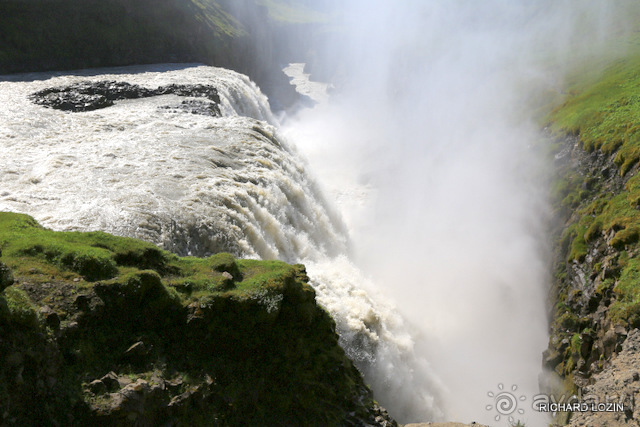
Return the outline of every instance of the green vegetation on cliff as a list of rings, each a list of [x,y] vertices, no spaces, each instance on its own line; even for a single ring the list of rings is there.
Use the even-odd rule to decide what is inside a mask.
[[[574,177],[573,190],[569,192],[564,202],[578,208],[575,213],[579,218],[565,233],[565,239],[572,241],[567,259],[583,262],[591,244],[606,235],[608,244],[619,252],[620,269],[615,288],[616,297],[612,307],[615,321],[628,323],[631,319],[634,327],[640,326],[640,283],[637,279],[640,272],[636,258],[640,233],[640,177],[636,166],[640,158],[640,75],[637,71],[640,67],[640,55],[626,57],[617,61],[603,72],[595,82],[575,86],[572,94],[565,103],[555,110],[552,116],[555,130],[578,135],[583,149],[587,152],[599,151],[606,156],[610,156],[618,170],[610,172],[620,175],[625,186],[619,192],[604,191],[598,183],[605,177],[595,175]]]
[[[277,21],[292,23],[325,23],[328,19],[327,14],[313,8],[310,1],[304,2],[293,0],[255,0],[256,4],[266,7],[271,18]],[[319,5],[313,5],[316,7]]]
[[[568,380],[568,388],[585,386],[589,377],[600,370],[613,354],[619,350],[629,328],[640,327],[640,178],[640,73],[640,54],[635,44],[626,40],[627,55],[603,68],[597,67],[575,74],[567,98],[550,114],[550,125],[557,138],[563,140],[564,151],[557,156],[562,167],[554,186],[555,204],[560,217],[565,221],[558,243],[556,281],[553,296],[555,305],[549,349],[546,354],[545,363]]]
[[[338,345],[334,324],[329,315],[315,304],[315,293],[308,284],[303,266],[274,261],[238,260],[224,253],[205,258],[179,257],[145,242],[96,232],[56,232],[43,228],[30,216],[0,212],[1,285],[0,292],[0,423],[4,425],[48,424],[71,425],[151,425],[177,421],[182,425],[338,425],[350,419],[366,420],[372,417],[373,400],[359,373]]]

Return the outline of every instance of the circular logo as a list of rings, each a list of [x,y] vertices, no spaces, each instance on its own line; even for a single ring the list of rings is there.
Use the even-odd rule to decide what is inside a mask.
[[[487,411],[495,410],[498,414],[493,418],[498,422],[502,416],[508,416],[508,420],[511,424],[515,423],[515,419],[512,414],[517,413],[523,416],[524,412],[524,409],[518,408],[518,401],[522,401],[527,400],[525,396],[516,397],[517,385],[512,385],[511,391],[504,391],[504,385],[500,383],[498,386],[499,391],[495,392],[490,391],[486,394],[493,399],[493,403],[486,406]]]

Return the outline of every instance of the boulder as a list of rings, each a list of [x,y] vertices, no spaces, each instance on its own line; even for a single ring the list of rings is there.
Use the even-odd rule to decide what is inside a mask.
[[[107,390],[111,391],[115,391],[119,389],[120,389],[120,384],[118,376],[115,372],[112,371],[107,374],[103,376],[100,380],[105,386]]]
[[[217,89],[213,86],[200,84],[192,85],[180,85],[174,84],[151,89],[146,88],[125,82],[107,81],[100,81],[96,82],[86,81],[67,86],[48,88],[32,94],[29,98],[36,104],[51,108],[73,112],[83,112],[101,109],[114,105],[114,101],[128,99],[133,99],[172,94],[186,97],[205,98],[209,101],[189,100],[185,101],[176,107],[164,107],[174,110],[217,117],[222,114],[219,107],[220,99]]]

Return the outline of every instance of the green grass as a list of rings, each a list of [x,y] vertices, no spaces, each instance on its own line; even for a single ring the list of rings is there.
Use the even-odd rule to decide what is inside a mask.
[[[0,358],[0,408],[25,425],[35,421],[58,420],[62,425],[70,412],[81,425],[97,424],[88,406],[106,404],[110,395],[89,392],[87,384],[111,371],[132,378],[189,378],[179,389],[166,390],[166,401],[196,387],[206,387],[207,401],[196,411],[187,411],[179,417],[185,425],[204,425],[216,418],[221,425],[312,425],[339,425],[346,413],[363,411],[370,403],[362,393],[365,389],[360,375],[339,346],[332,318],[315,303],[315,295],[302,266],[276,261],[240,260],[225,252],[205,258],[179,257],[142,241],[95,232],[55,232],[42,227],[28,215],[0,212],[0,238],[1,260],[10,270],[16,281],[0,292],[0,354],[14,355],[8,359]],[[42,398],[38,380],[54,375],[56,380],[51,392],[55,398]],[[126,350],[140,340],[145,344],[145,354],[126,357]],[[18,375],[24,349],[29,349],[30,368]],[[34,405],[40,409],[38,415],[31,412]],[[51,321],[52,311],[60,322]]]
[[[168,288],[178,290],[185,302],[205,296],[220,295],[242,299],[251,298],[255,293],[281,292],[286,282],[296,276],[296,267],[279,261],[237,260],[231,255],[224,253],[216,254],[207,258],[179,257],[149,243],[134,239],[110,235],[102,232],[56,232],[42,227],[32,218],[26,215],[10,213],[0,213],[0,246],[3,256],[3,261],[12,271],[17,280],[28,277],[30,281],[45,281],[79,279],[83,281],[127,284],[132,278],[144,273],[146,278],[152,274]]]
[[[36,307],[24,291],[13,286],[9,286],[4,292],[0,294],[0,319],[10,319],[14,325],[18,325],[22,327],[34,329],[39,329],[39,316]]]
[[[616,298],[611,307],[612,316],[615,321],[624,324],[629,323],[640,326],[639,318],[635,313],[640,306],[636,307],[640,300],[640,282],[638,274],[638,255],[640,251],[640,211],[638,203],[640,199],[640,187],[637,185],[640,175],[635,175],[627,182],[626,189],[619,194],[613,195],[609,193],[597,194],[594,199],[583,207],[577,210],[578,220],[564,231],[563,240],[570,242],[567,260],[583,262],[591,244],[601,239],[606,239],[609,246],[619,251],[617,281],[615,292]]]
[[[300,1],[290,0],[255,0],[256,4],[267,8],[269,15],[273,20],[286,23],[328,23],[329,17],[327,14],[317,10],[306,4]]]
[[[640,160],[640,75],[637,71],[640,67],[640,56],[637,52],[616,61],[596,76],[580,74],[579,77],[575,77],[566,101],[555,109],[549,117],[553,131],[578,135],[586,151],[600,150],[606,154],[615,154],[614,161],[620,168],[620,174],[625,175]]]
[[[640,262],[637,257],[640,252],[640,177],[637,166],[640,159],[640,71],[640,32],[611,41],[613,54],[600,62],[596,61],[570,75],[567,97],[546,117],[552,131],[559,135],[568,134],[578,135],[584,149],[588,152],[599,151],[610,157],[618,168],[617,173],[627,180],[624,189],[616,194],[600,189],[601,176],[581,176],[574,172],[556,181],[553,187],[553,197],[557,204],[573,212],[574,222],[566,228],[561,239],[567,254],[567,261],[583,261],[591,246],[603,240],[619,253],[609,268],[609,276],[600,286],[602,292],[614,288],[610,312],[615,323],[640,325]],[[593,267],[596,274],[601,272],[602,264]],[[618,55],[617,59],[611,62],[611,57]],[[608,65],[601,65],[609,60]]]
[[[551,200],[561,216],[567,220],[557,244],[558,251],[565,263],[559,262],[556,274],[556,295],[550,347],[562,355],[562,362],[555,367],[556,372],[564,377],[566,388],[574,387],[573,376],[579,360],[586,355],[581,354],[581,332],[586,328],[600,328],[593,316],[584,313],[584,304],[588,304],[588,313],[592,313],[604,303],[608,309],[605,321],[631,328],[640,326],[640,177],[638,165],[640,158],[640,58],[640,32],[627,37],[611,40],[611,53],[605,57],[592,59],[569,77],[564,99],[555,106],[543,122],[562,140],[566,134],[578,136],[583,149],[588,153],[600,152],[614,164],[611,178],[602,175],[600,170],[575,170],[570,166],[560,170],[559,175],[552,186]],[[597,286],[593,295],[576,287],[575,281],[567,282],[570,264],[578,263],[588,283],[595,282]]]
[[[195,13],[196,21],[201,23],[215,34],[221,36],[225,35],[231,37],[239,37],[247,34],[246,29],[243,29],[242,25],[232,14],[227,11],[215,0],[190,0],[184,3],[189,3],[191,10]],[[180,3],[175,4],[180,5]]]

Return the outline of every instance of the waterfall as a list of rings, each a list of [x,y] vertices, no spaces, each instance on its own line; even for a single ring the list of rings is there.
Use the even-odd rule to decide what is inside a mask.
[[[282,137],[266,98],[247,77],[228,70],[198,65],[173,66],[159,65],[83,71],[71,74],[37,74],[9,77],[0,82],[0,101],[5,106],[0,113],[0,178],[0,210],[27,213],[52,230],[97,230],[148,240],[181,255],[203,256],[224,250],[241,257],[276,259],[306,264],[320,304],[335,318],[342,346],[364,374],[382,405],[387,405],[392,414],[410,420],[432,420],[443,416],[438,397],[442,386],[425,359],[417,354],[412,329],[371,280],[350,262],[348,230],[307,171],[307,165],[296,151],[295,141]],[[81,112],[62,111],[35,104],[29,96],[46,89],[68,87],[83,82],[122,82],[152,90],[170,85],[209,85],[218,89],[220,116],[197,114],[179,107],[186,101],[199,102],[196,96],[168,94],[116,101],[111,107]]]

